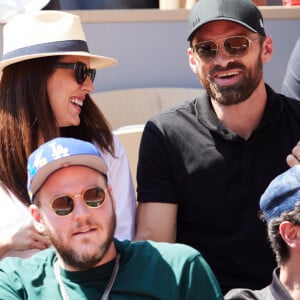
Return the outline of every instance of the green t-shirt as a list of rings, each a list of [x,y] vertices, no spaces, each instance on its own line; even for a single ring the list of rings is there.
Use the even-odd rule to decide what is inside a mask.
[[[115,240],[116,247],[121,256],[119,272],[110,294],[109,300],[128,299],[157,299],[174,300],[178,299],[201,300],[223,299],[219,286],[211,270],[199,252],[188,246],[180,244],[159,243],[147,241],[132,242],[126,241],[122,242]],[[62,299],[58,283],[55,276],[53,265],[57,258],[54,250],[47,249],[27,259],[15,258],[7,258],[0,262],[0,299],[6,300],[21,299],[55,300]],[[72,272],[59,269],[70,300],[75,300],[79,299],[100,300],[113,270],[114,260],[101,266],[86,271]]]

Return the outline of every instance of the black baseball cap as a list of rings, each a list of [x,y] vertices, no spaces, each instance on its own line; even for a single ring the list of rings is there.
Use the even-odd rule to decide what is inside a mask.
[[[256,32],[263,36],[266,36],[264,28],[263,19],[262,15],[257,6],[250,0],[198,0],[191,10],[189,15],[188,22],[188,36],[187,40],[191,41],[197,29],[198,29],[203,25],[210,22],[224,20],[234,22],[239,24],[247,28],[253,32]]]

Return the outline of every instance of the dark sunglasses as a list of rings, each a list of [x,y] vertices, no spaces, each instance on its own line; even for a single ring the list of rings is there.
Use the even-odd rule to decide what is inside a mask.
[[[232,36],[221,40],[222,44],[227,53],[233,56],[240,57],[246,55],[249,51],[250,43],[262,37],[258,37],[254,39],[251,39],[245,36]],[[195,44],[192,48],[194,53],[202,60],[207,61],[214,59],[216,56],[219,48],[219,44],[212,40],[210,41],[206,41]]]
[[[88,77],[90,78],[92,82],[94,81],[96,74],[96,69],[87,68],[87,66],[83,63],[82,62],[70,63],[59,62],[55,64],[54,63],[54,68],[60,68],[73,69],[74,71],[75,77],[78,84],[82,84],[86,79]]]
[[[89,187],[84,190],[79,194],[73,195],[67,194],[58,196],[52,199],[50,206],[56,215],[60,216],[67,216],[72,213],[75,205],[75,198],[80,197],[89,208],[98,208],[104,204],[105,198],[105,192],[108,190],[97,186],[92,186],[94,187]]]

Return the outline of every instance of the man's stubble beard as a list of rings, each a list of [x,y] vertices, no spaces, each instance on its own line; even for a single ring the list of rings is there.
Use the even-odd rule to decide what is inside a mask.
[[[257,59],[256,63],[252,68],[247,70],[245,66],[239,63],[235,62],[229,63],[225,69],[219,66],[215,66],[206,77],[199,74],[199,78],[204,88],[206,89],[209,96],[220,104],[226,106],[238,104],[244,101],[250,97],[259,84],[263,76],[263,65],[260,59]],[[219,86],[214,82],[210,80],[212,74],[218,71],[229,71],[234,68],[238,68],[243,70],[244,72],[243,78],[237,83],[233,85],[227,86]]]
[[[114,212],[113,212],[111,217],[110,222],[106,227],[108,231],[106,232],[107,237],[105,241],[100,245],[98,250],[93,254],[81,255],[77,253],[77,249],[74,249],[66,246],[58,240],[57,236],[49,229],[45,232],[48,236],[51,242],[60,256],[64,263],[76,269],[80,270],[84,270],[89,269],[93,267],[99,263],[106,253],[110,246],[113,241],[114,234],[116,225],[116,216]]]

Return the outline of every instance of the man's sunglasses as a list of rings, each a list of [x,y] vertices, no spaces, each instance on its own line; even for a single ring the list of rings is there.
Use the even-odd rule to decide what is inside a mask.
[[[79,194],[73,195],[67,194],[58,196],[52,199],[50,206],[56,215],[61,216],[67,216],[72,213],[75,205],[75,198],[79,197],[83,200],[87,207],[92,208],[98,208],[104,204],[105,198],[105,192],[108,190],[97,186],[92,186],[94,187],[89,187],[84,190]]]
[[[243,36],[232,36],[221,40],[224,48],[226,52],[230,55],[240,57],[245,55],[249,52],[250,44],[261,37],[258,37],[254,39],[250,39],[249,37]],[[210,40],[211,41],[206,41],[200,42],[196,44],[192,47],[194,53],[198,56],[200,60],[206,62],[215,58],[217,54],[219,48],[219,44],[214,41]]]
[[[54,68],[60,68],[73,69],[74,71],[75,77],[78,84],[82,84],[86,79],[88,77],[90,77],[90,80],[93,82],[95,78],[96,74],[96,69],[87,68],[87,66],[83,63],[82,62],[70,63],[59,62],[55,64],[54,63]]]

